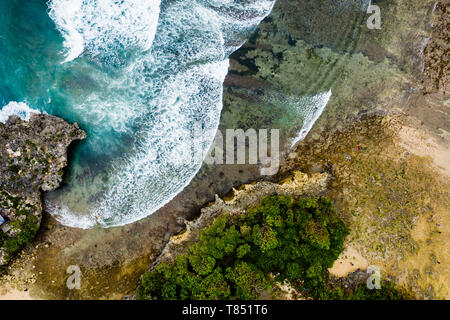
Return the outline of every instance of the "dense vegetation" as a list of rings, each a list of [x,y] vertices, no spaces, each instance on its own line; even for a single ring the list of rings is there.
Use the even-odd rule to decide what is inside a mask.
[[[198,242],[190,247],[188,253],[177,257],[172,264],[161,263],[155,270],[145,273],[142,278],[142,282],[137,291],[138,298],[143,299],[255,299],[271,293],[276,281],[281,282],[287,281],[303,294],[314,298],[333,299],[396,298],[397,291],[393,288],[388,292],[381,290],[375,293],[361,287],[350,294],[338,288],[330,288],[327,284],[327,269],[331,267],[343,249],[344,240],[348,232],[347,228],[334,212],[331,201],[325,198],[296,200],[285,196],[264,197],[259,206],[249,209],[246,215],[223,215],[217,218],[213,225],[201,231]]]

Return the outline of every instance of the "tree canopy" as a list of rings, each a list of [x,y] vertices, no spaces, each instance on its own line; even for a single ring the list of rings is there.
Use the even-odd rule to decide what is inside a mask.
[[[155,270],[147,272],[142,276],[142,282],[137,291],[138,299],[187,299],[192,300],[211,299],[256,299],[273,287],[276,281],[281,282],[287,281],[305,294],[317,298],[342,298],[342,290],[329,290],[326,285],[328,271],[343,249],[344,240],[348,233],[346,226],[335,214],[331,201],[326,198],[301,198],[297,200],[287,196],[270,196],[262,199],[260,205],[248,209],[246,214],[238,215],[225,214],[218,217],[213,224],[200,232],[199,241],[190,247],[186,254],[178,256],[173,263],[158,265]],[[360,296],[367,293],[362,289]]]

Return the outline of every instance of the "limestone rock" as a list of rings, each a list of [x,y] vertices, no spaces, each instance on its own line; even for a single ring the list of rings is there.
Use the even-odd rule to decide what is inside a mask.
[[[33,114],[29,121],[25,121],[16,116],[11,116],[6,123],[0,123],[0,213],[3,221],[0,227],[0,266],[7,264],[12,255],[31,240],[39,228],[42,212],[41,191],[51,191],[57,188],[62,180],[63,169],[67,164],[67,149],[72,142],[86,138],[86,133],[79,128],[77,124],[72,125],[59,118],[43,114]]]

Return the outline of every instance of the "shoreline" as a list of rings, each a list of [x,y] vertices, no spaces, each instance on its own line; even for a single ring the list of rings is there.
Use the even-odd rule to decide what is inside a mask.
[[[28,248],[13,264],[10,283],[19,288],[28,288],[27,294],[38,298],[69,299],[121,298],[132,291],[140,276],[159,255],[171,237],[184,229],[184,221],[198,215],[198,208],[211,201],[211,190],[224,197],[232,188],[255,180],[258,175],[258,168],[251,166],[228,168],[203,168],[188,188],[161,210],[150,217],[130,226],[105,230],[96,229],[84,231],[62,227],[51,217],[45,216],[42,230],[32,247]],[[350,182],[368,178],[372,173],[364,175],[357,171],[351,171],[354,165],[349,165],[348,156],[357,163],[364,160],[367,164],[378,156],[376,143],[385,142],[386,149],[390,152],[406,147],[413,156],[411,163],[413,172],[422,166],[429,175],[439,177],[449,170],[443,161],[449,152],[444,143],[449,136],[438,132],[449,131],[446,127],[436,130],[436,126],[442,126],[437,117],[426,117],[426,113],[415,113],[422,109],[439,112],[441,106],[438,102],[448,98],[447,93],[433,92],[424,98],[423,91],[407,96],[402,95],[405,89],[417,86],[411,79],[416,73],[406,75],[387,62],[374,63],[363,56],[356,54],[346,61],[352,66],[362,64],[366,69],[359,71],[362,75],[353,82],[375,81],[374,90],[379,90],[377,97],[366,97],[367,93],[358,86],[356,90],[355,107],[364,106],[367,111],[374,111],[367,106],[378,105],[391,113],[394,108],[405,105],[404,113],[415,116],[392,121],[394,125],[403,121],[402,126],[398,126],[400,134],[378,140],[384,129],[382,120],[372,125],[369,121],[364,124],[358,109],[343,108],[353,95],[345,96],[354,83],[346,78],[348,88],[342,85],[336,89],[343,93],[334,98],[306,139],[298,144],[297,148],[285,162],[279,176],[298,168],[307,173],[323,172],[333,170],[333,175]],[[448,232],[448,223],[443,220],[428,222],[422,218],[412,226],[405,235],[409,236],[412,230],[414,239],[422,240],[425,251],[420,253],[421,260],[429,260],[429,249],[441,251]],[[65,265],[81,263],[84,279],[81,292],[70,292],[63,286],[67,277]],[[349,245],[347,249],[361,255],[360,266],[373,262],[395,270],[399,265],[388,266],[382,258],[377,257],[376,248],[370,251],[373,255],[368,257],[360,253],[361,247]],[[347,185],[341,187],[335,182],[329,186],[332,198],[349,197],[350,189]],[[242,83],[253,89],[263,87],[254,77],[246,78],[234,76],[231,84]],[[428,265],[417,263],[412,254],[406,257],[402,268],[416,264],[424,272]],[[232,106],[237,100],[234,87],[225,87],[225,93],[229,92],[225,102]],[[352,219],[351,212],[347,212],[349,204],[341,202],[338,207],[349,223]],[[337,274],[349,273],[357,263],[351,262]],[[429,157],[443,167],[441,172],[434,170],[432,161],[423,156]],[[223,127],[229,123],[229,110],[224,109]],[[383,154],[381,160],[396,163],[392,155]],[[399,282],[407,283],[406,274],[397,274]],[[365,148],[373,143],[365,155],[358,149],[359,145]],[[440,235],[430,227],[441,223]],[[270,30],[270,23],[262,23],[261,30]],[[433,269],[445,267],[442,258],[441,265],[433,264]],[[436,244],[429,247],[425,244],[431,238]],[[393,80],[390,89],[382,82]],[[238,63],[233,63],[236,69],[243,67]],[[426,148],[419,148],[427,140]],[[348,116],[353,120],[338,118]],[[34,276],[34,282],[27,283]],[[433,274],[424,278],[432,279]],[[395,128],[387,124],[387,129]],[[446,218],[438,215],[436,219]],[[427,59],[427,50],[423,58]],[[399,180],[399,187],[403,180]]]

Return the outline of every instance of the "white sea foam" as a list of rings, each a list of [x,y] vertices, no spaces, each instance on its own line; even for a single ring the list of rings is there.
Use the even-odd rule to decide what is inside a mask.
[[[310,97],[295,98],[293,102],[295,105],[299,113],[303,119],[303,123],[302,127],[295,138],[292,141],[291,145],[293,146],[297,143],[305,138],[312,128],[323,112],[329,101],[332,95],[332,91],[330,90],[327,92],[321,93],[314,96]]]
[[[64,44],[67,50],[65,62],[73,61],[86,50],[92,55],[96,56],[119,46],[128,47],[134,47],[145,51],[150,49],[155,36],[159,16],[161,0],[128,0],[124,1],[110,0],[50,0],[48,3],[50,16],[65,39]]]
[[[38,114],[41,112],[38,110],[36,110],[29,107],[26,103],[22,102],[14,102],[14,101],[9,103],[5,106],[0,109],[0,122],[4,123],[8,120],[10,116],[15,115],[28,122],[32,113],[36,113]]]
[[[107,225],[120,225],[134,222],[143,218],[161,208],[176,196],[178,192],[184,189],[194,177],[202,165],[203,158],[193,158],[193,150],[200,150],[203,155],[209,150],[218,127],[222,105],[222,85],[228,70],[228,60],[195,67],[183,74],[179,75],[169,83],[162,97],[171,98],[173,107],[164,115],[164,119],[158,118],[159,123],[153,125],[151,130],[146,131],[146,136],[143,138],[139,153],[128,160],[125,166],[119,161],[117,168],[126,168],[119,171],[112,178],[111,187],[99,207],[94,210],[94,216],[101,216],[103,221],[107,221]],[[193,133],[191,129],[197,121],[203,129],[199,137],[191,139],[188,135]],[[180,101],[177,95],[187,97]],[[146,193],[147,197],[135,197]],[[209,92],[206,96],[203,92]]]
[[[250,31],[251,31],[271,12],[275,4],[275,1],[271,0],[244,1],[236,0],[201,0],[200,3],[211,9],[220,17],[221,25],[225,40],[226,46],[226,54],[229,55],[241,47]]]
[[[93,82],[99,90],[90,90],[88,94],[72,94],[71,108],[92,130],[87,142],[95,152],[100,153],[112,149],[116,140],[105,137],[111,132],[132,136],[135,144],[127,146],[128,151],[115,159],[108,168],[87,181],[81,182],[83,174],[73,178],[72,184],[48,196],[45,207],[62,223],[73,227],[90,228],[97,224],[105,227],[118,226],[139,220],[151,214],[166,204],[188,185],[200,168],[203,159],[193,158],[190,150],[195,149],[206,154],[212,143],[219,124],[222,107],[223,82],[228,70],[228,55],[242,44],[245,35],[270,13],[275,0],[231,1],[196,0],[163,1],[159,15],[158,31],[155,38],[148,38],[148,31],[156,28],[154,12],[160,1],[108,1],[52,0],[50,4],[50,15],[67,41],[81,35],[86,59],[97,58],[103,59],[120,50],[140,49],[141,54],[119,65],[112,76],[97,69],[90,69],[89,74],[71,87],[77,88]],[[195,123],[200,123],[202,129],[201,137],[193,140],[186,139]],[[79,55],[79,47],[68,42],[67,46],[72,50],[67,59]],[[125,13],[141,8],[136,16]],[[72,9],[66,10],[63,4],[69,2]],[[142,16],[145,10],[154,13]],[[151,46],[152,50],[146,51]]]

